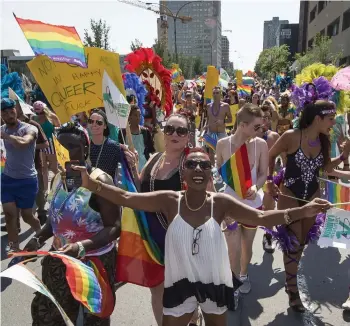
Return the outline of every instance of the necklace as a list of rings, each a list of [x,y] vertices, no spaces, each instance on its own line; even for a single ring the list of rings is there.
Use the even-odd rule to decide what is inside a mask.
[[[214,109],[214,101],[211,106],[211,112],[214,117],[217,117],[220,111],[221,105],[220,103],[219,106],[219,107],[217,111],[215,113],[214,111],[213,107]]]
[[[100,158],[102,152],[105,144],[107,140],[107,138],[104,138],[102,145],[99,152],[95,166],[95,168],[98,168],[98,165]],[[89,161],[91,162],[89,162],[91,166],[93,166],[91,160],[91,147],[90,145],[89,152]]]
[[[158,160],[155,165],[153,169],[153,173],[151,169],[150,178],[150,192],[151,192],[155,191],[154,186],[156,178],[157,175],[161,166],[165,159],[166,153],[165,151]],[[184,187],[182,176],[183,164],[184,162],[185,154],[183,153],[180,158],[179,171],[180,182],[181,186],[181,191]],[[167,220],[166,219],[161,212],[156,212],[156,215],[163,228],[166,230],[168,226]]]
[[[205,196],[203,203],[197,208],[195,209],[191,208],[188,203],[187,196],[187,190],[185,193],[185,202],[188,209],[193,212],[199,211],[205,204],[207,199],[207,196]]]
[[[308,145],[311,147],[315,147],[319,145],[320,144],[320,140],[318,136],[316,139],[317,140],[309,140],[308,138]]]

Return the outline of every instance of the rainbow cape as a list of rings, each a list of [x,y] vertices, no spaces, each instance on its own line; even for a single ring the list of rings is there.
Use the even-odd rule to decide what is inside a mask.
[[[147,287],[153,287],[158,285],[164,281],[164,267],[163,256],[157,244],[153,239],[150,234],[148,223],[145,212],[141,211],[135,211],[129,208],[123,208],[121,234],[118,249],[117,274],[116,277],[118,281],[131,283]],[[123,187],[130,192],[137,192],[136,188],[127,164],[124,154],[122,154],[121,169]]]
[[[251,96],[251,86],[247,85],[238,85],[237,88],[237,92],[239,96],[240,97],[244,97]]]
[[[83,305],[92,313],[97,315],[102,318],[108,318],[113,312],[115,303],[113,298],[112,291],[108,282],[107,274],[100,260],[96,257],[86,257],[86,264],[82,261],[72,257],[56,252],[48,252],[44,251],[30,252],[22,251],[11,254],[11,257],[28,256],[36,255],[41,256],[51,255],[53,257],[61,259],[66,266],[66,279],[71,291],[72,296]]]
[[[334,204],[337,203],[342,203],[349,202],[350,200],[350,187],[348,187],[339,183],[331,181],[326,179],[320,178],[322,180],[326,181],[326,188],[325,186],[326,194],[326,198],[329,202]],[[345,205],[339,206],[339,208],[345,210],[350,211],[350,204]]]
[[[247,191],[252,185],[252,181],[249,161],[247,147],[244,143],[237,152],[232,155],[230,159],[223,164],[219,169],[219,172],[222,177],[223,181],[229,186],[242,198],[244,198]]]
[[[16,19],[35,55],[45,55],[54,61],[67,63],[77,65],[86,68],[87,66],[83,44],[74,26],[73,27],[54,25],[32,20],[19,18],[14,15],[15,19]]]
[[[217,134],[212,134],[212,136],[211,137],[208,133],[204,134],[203,139],[205,145],[210,148],[214,151],[216,151],[217,139]]]

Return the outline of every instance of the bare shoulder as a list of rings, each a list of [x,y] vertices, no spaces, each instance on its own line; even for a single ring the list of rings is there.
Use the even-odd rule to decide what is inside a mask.
[[[217,215],[218,219],[220,217],[224,218],[224,217],[226,213],[225,211],[228,203],[232,202],[232,197],[224,193],[211,193],[213,197],[213,202],[215,210],[213,211],[217,212],[214,214]]]
[[[294,140],[300,137],[300,130],[298,129],[290,129],[283,133],[284,134],[280,137],[287,140],[289,140],[287,139]]]

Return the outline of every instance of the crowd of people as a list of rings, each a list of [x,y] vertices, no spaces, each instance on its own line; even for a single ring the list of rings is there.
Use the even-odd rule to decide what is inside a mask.
[[[8,245],[6,249],[9,255],[20,250],[36,251],[53,237],[51,249],[80,259],[98,261],[114,294],[117,281],[115,277],[117,250],[116,244],[121,232],[122,207],[145,211],[150,233],[164,258],[165,272],[161,284],[151,288],[151,304],[157,325],[197,325],[201,314],[208,326],[226,325],[226,310],[237,310],[241,294],[248,294],[252,287],[249,276],[249,266],[253,253],[253,244],[258,226],[265,227],[262,243],[265,252],[273,254],[278,239],[283,249],[285,271],[285,287],[291,309],[302,314],[306,309],[300,298],[297,280],[298,265],[317,216],[331,208],[331,203],[321,197],[323,191],[318,181],[320,173],[346,182],[350,180],[349,162],[350,144],[350,113],[343,114],[342,126],[336,122],[337,111],[335,103],[328,99],[314,99],[306,102],[300,107],[292,102],[292,89],[280,93],[278,85],[257,78],[249,96],[241,96],[235,83],[230,82],[225,89],[219,86],[213,87],[211,102],[204,98],[205,84],[173,84],[173,111],[160,122],[149,112],[144,112],[148,122],[141,126],[142,111],[140,104],[130,97],[129,131],[110,124],[103,107],[80,113],[62,124],[47,102],[26,97],[33,109],[32,116],[24,115],[19,102],[8,98],[1,99],[1,135],[6,153],[6,162],[1,178],[1,200],[6,223],[2,230],[8,233]],[[42,260],[42,280],[72,321],[77,321],[81,306],[71,294],[65,275],[65,266],[60,259],[48,256]],[[245,169],[251,177],[247,191],[243,195],[226,183],[224,192],[217,192],[218,172],[237,152],[245,149],[248,160]],[[37,293],[32,304],[33,325],[63,325],[63,320],[58,310],[46,296]],[[66,182],[66,171],[58,163],[54,140],[58,141],[69,152],[70,160],[75,162],[71,169],[80,172],[82,183],[76,187]],[[119,168],[124,156],[139,193],[126,192],[120,187]],[[19,244],[20,216],[36,233],[22,249]],[[83,311],[84,325],[110,325],[110,320]],[[164,134],[164,151],[157,152],[154,140],[158,131]],[[270,231],[277,225],[282,226],[284,236],[294,241],[284,241]],[[338,131],[336,140],[337,150],[332,156],[330,137],[335,127]],[[214,147],[205,145],[204,134],[215,141]],[[350,299],[344,305],[344,309],[350,309]],[[49,180],[50,172],[54,175],[50,185]]]

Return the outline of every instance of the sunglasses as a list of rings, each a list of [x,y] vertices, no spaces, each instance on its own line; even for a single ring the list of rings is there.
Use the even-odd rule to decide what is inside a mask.
[[[172,125],[166,125],[164,128],[164,133],[169,136],[174,134],[174,132],[176,132],[178,136],[183,137],[187,136],[188,132],[189,132],[188,128],[184,127],[175,127]]]
[[[186,169],[190,169],[192,170],[196,169],[198,165],[203,170],[207,170],[211,169],[211,162],[209,161],[203,161],[187,160],[184,165],[184,166]]]
[[[266,121],[270,121],[271,120],[271,116],[263,116],[262,119]]]
[[[103,125],[103,121],[98,120],[88,119],[88,124],[94,125],[92,124],[96,123],[98,126],[102,126]]]
[[[254,127],[254,131],[258,131],[258,130],[263,128],[265,125],[257,125],[255,126]]]

